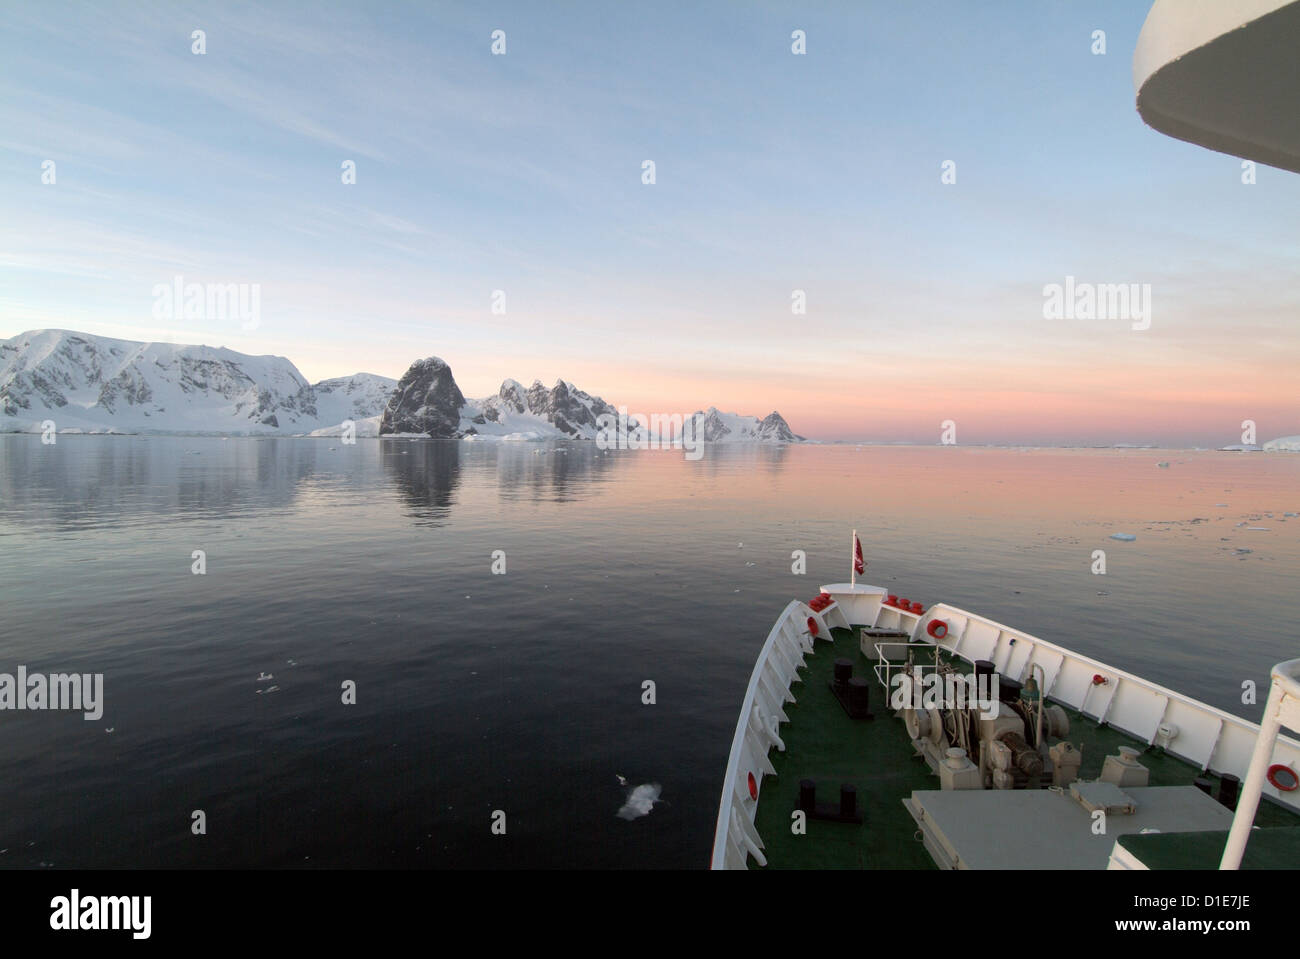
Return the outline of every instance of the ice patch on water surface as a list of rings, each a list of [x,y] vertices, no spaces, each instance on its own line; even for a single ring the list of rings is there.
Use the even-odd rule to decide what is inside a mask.
[[[525,431],[523,432],[514,432],[502,435],[496,435],[476,433],[462,438],[466,442],[476,441],[481,442],[542,442],[548,439],[554,439],[534,431]]]
[[[616,814],[621,818],[628,820],[633,820],[649,814],[656,803],[664,801],[659,799],[662,789],[661,785],[657,783],[637,785],[630,791],[626,801]]]

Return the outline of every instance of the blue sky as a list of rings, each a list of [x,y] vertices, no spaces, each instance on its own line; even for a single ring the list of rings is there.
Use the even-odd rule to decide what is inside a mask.
[[[1260,371],[1295,366],[1299,178],[1261,166],[1256,186],[1240,184],[1240,161],[1166,138],[1144,126],[1133,107],[1132,53],[1147,3],[1040,3],[825,3],[169,4],[3,5],[0,18],[0,337],[49,326],[290,356],[311,380],[364,370],[397,377],[417,356],[442,355],[469,396],[493,392],[503,377],[567,379],[616,401],[665,411],[710,404],[760,415],[779,407],[796,428],[853,438],[925,438],[946,406],[995,440],[1215,441],[1214,407],[1186,405],[1201,377],[1239,385],[1219,398],[1225,423],[1254,413],[1264,433],[1300,432],[1277,389],[1260,387]],[[1153,284],[1153,330],[1043,321],[1041,287],[1066,277]],[[179,274],[192,281],[259,283],[263,315],[256,331],[225,321],[155,320],[151,289]],[[1114,423],[1124,398],[1105,408],[1075,398],[1137,381],[1143,417]],[[791,316],[791,290],[807,290],[808,315]],[[807,56],[791,55],[793,29],[807,31]],[[492,290],[506,291],[507,315],[490,313]],[[490,34],[505,30],[507,55],[492,56]],[[1092,30],[1106,30],[1107,54],[1092,55]],[[942,161],[957,163],[957,184],[940,184]],[[357,184],[340,183],[342,161],[356,161]],[[57,162],[57,184],[41,184],[41,163]],[[205,30],[207,54],[191,53],[192,30]],[[644,159],[657,163],[655,185],[640,183]]]

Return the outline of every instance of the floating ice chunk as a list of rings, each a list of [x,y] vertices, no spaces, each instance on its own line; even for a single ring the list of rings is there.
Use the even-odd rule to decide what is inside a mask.
[[[1170,464],[1168,461],[1162,461],[1157,463],[1158,468],[1169,468]]]
[[[1272,529],[1267,527],[1247,527],[1247,531],[1269,531]]]
[[[263,682],[268,681],[273,678],[272,674],[267,673],[264,671],[262,671],[256,681]]]
[[[659,797],[663,788],[657,783],[638,785],[629,792],[627,800],[617,813],[619,817],[629,821],[649,814],[656,803],[661,801]]]
[[[1136,535],[1127,533],[1117,533],[1112,534],[1108,537],[1116,540],[1128,542],[1136,540]]]

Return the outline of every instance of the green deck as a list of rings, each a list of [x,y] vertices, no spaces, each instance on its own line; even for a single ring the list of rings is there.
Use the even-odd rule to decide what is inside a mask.
[[[1170,833],[1125,835],[1118,838],[1118,843],[1150,869],[1218,869],[1227,839],[1227,832],[1201,832],[1197,833]],[[1275,827],[1253,830],[1242,859],[1241,869],[1294,869],[1300,861],[1300,827],[1282,828]]]
[[[914,791],[939,789],[938,779],[912,747],[901,720],[894,717],[884,701],[884,692],[871,671],[875,663],[862,655],[853,630],[834,629],[831,643],[818,642],[792,692],[798,701],[784,706],[791,721],[780,728],[787,751],[768,754],[778,775],[765,777],[755,821],[770,868],[835,868],[932,869],[936,867],[917,836],[917,826],[901,802]],[[1140,761],[1150,770],[1151,786],[1189,785],[1203,773],[1196,767],[1066,708],[1070,723],[1069,741],[1082,750],[1081,779],[1098,778],[1105,758],[1123,744],[1145,749]],[[791,815],[797,804],[799,780],[806,778],[818,781],[818,803],[838,802],[840,782],[851,782],[857,787],[859,808],[864,814],[863,825],[808,820],[806,835],[793,835]],[[852,658],[855,674],[871,679],[872,721],[851,721],[828,688],[835,658]],[[1274,803],[1262,802],[1255,820],[1257,826],[1298,826],[1300,816]],[[759,868],[751,856],[749,868]]]

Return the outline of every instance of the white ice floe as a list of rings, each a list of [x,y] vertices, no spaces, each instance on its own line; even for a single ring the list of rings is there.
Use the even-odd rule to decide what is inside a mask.
[[[1137,539],[1136,535],[1127,533],[1116,533],[1110,535],[1110,538],[1121,541],[1129,542]]]
[[[617,814],[621,819],[632,820],[649,814],[656,803],[664,801],[659,799],[662,789],[659,783],[652,783],[639,785],[631,790],[626,801]]]

